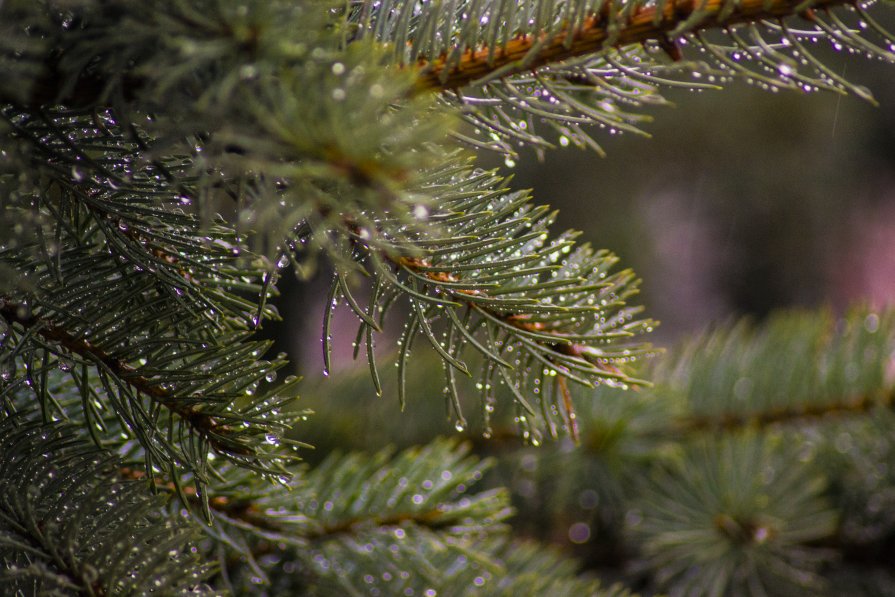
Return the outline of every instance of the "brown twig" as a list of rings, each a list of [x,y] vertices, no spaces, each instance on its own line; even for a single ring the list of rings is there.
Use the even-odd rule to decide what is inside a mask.
[[[437,508],[419,512],[398,512],[383,516],[357,517],[350,518],[331,524],[322,524],[310,531],[305,537],[310,540],[319,540],[353,532],[359,527],[367,524],[377,527],[399,526],[410,523],[433,529],[438,529],[448,525],[446,521],[441,520],[446,511]]]
[[[443,288],[445,292],[471,309],[485,312],[489,315],[523,331],[537,332],[542,335],[555,336],[556,342],[546,346],[551,350],[563,355],[584,358],[586,351],[587,345],[568,341],[561,332],[548,329],[542,322],[530,322],[526,314],[505,314],[484,307],[480,304],[464,300],[464,296],[488,297],[486,293],[473,289]],[[431,280],[435,284],[442,282],[459,282],[463,279],[455,274],[438,271],[431,271],[427,269],[430,265],[426,260],[415,257],[400,257],[393,260],[396,265],[412,269],[418,274]],[[620,375],[621,371],[609,363],[598,363],[588,360],[595,368],[613,375]],[[544,340],[534,340],[540,344],[548,344]]]
[[[719,29],[742,23],[795,16],[801,0],[740,0],[729,14],[722,14],[729,0],[669,0],[658,15],[654,6],[633,11],[626,22],[616,23],[612,32],[607,12],[592,15],[572,33],[568,44],[569,31],[562,31],[544,43],[534,58],[523,61],[534,46],[544,40],[544,35],[523,35],[509,41],[492,52],[486,47],[471,49],[464,53],[457,65],[445,74],[446,56],[419,60],[414,66],[419,72],[417,88],[421,91],[439,91],[461,88],[485,77],[496,70],[511,67],[504,73],[509,75],[533,70],[546,65],[601,51],[610,47],[620,47],[653,41],[667,46],[670,33],[682,22],[697,14],[701,15],[692,30]],[[3,97],[2,101],[21,103],[31,108],[58,103],[74,107],[91,106],[105,99],[112,93],[107,82],[87,72],[69,86],[58,71],[55,63],[51,62],[33,84],[27,97]],[[146,81],[132,74],[126,74],[116,87],[124,101],[133,101]],[[847,4],[853,0],[815,0],[811,8],[822,9]],[[618,13],[623,7],[617,2],[614,9]],[[799,16],[807,16],[811,13],[805,10]]]
[[[236,519],[263,530],[275,532],[283,531],[268,517],[259,508],[251,499],[238,499],[227,496],[218,495],[209,497],[208,502],[209,508],[230,518]],[[118,476],[127,480],[144,480],[148,477],[144,470],[125,466],[118,468]],[[153,476],[153,485],[155,489],[174,495],[178,493],[176,485],[158,476]],[[201,499],[195,487],[185,486],[180,489],[193,506],[198,505]]]
[[[58,344],[72,353],[101,365],[131,386],[140,394],[146,395],[180,417],[196,430],[220,452],[248,456],[252,455],[252,451],[232,443],[223,444],[214,436],[227,434],[231,429],[211,416],[197,411],[187,404],[180,401],[160,385],[142,375],[130,365],[94,345],[87,339],[74,336],[66,330],[36,316],[25,307],[0,299],[0,314],[8,323],[17,323],[26,329],[30,329],[44,339]]]
[[[723,413],[715,415],[692,415],[679,418],[667,428],[658,431],[658,435],[668,434],[680,437],[693,433],[716,431],[728,432],[752,427],[761,428],[773,425],[838,416],[845,416],[863,414],[877,407],[892,407],[895,396],[888,394],[883,396],[875,395],[860,396],[823,404],[812,404],[796,405],[784,408],[774,408],[764,411],[752,413]]]
[[[421,89],[435,90],[456,89],[472,84],[499,69],[510,68],[504,72],[508,75],[531,71],[543,66],[598,52],[611,47],[621,47],[654,41],[660,44],[667,43],[669,34],[683,22],[696,15],[701,15],[691,30],[719,29],[738,24],[769,19],[777,20],[795,16],[797,7],[802,4],[801,0],[740,0],[729,14],[722,15],[730,0],[671,0],[666,2],[660,15],[655,7],[642,8],[633,12],[627,22],[613,23],[617,29],[610,31],[611,20],[606,13],[592,15],[578,28],[572,32],[569,44],[569,31],[562,31],[544,43],[545,35],[521,35],[493,51],[486,47],[467,51],[454,68],[445,73],[447,58],[443,56],[433,60],[420,60],[416,66],[420,71],[417,83]],[[850,3],[850,0],[815,0],[812,8],[827,8]],[[544,42],[532,59],[524,60],[535,45]],[[614,10],[619,12],[625,7],[617,1]],[[810,13],[802,12],[799,16],[809,17]]]
[[[325,539],[354,532],[357,528],[366,525],[381,527],[399,526],[410,523],[434,529],[442,528],[450,523],[441,520],[445,513],[444,509],[436,508],[419,512],[396,512],[384,516],[354,517],[329,524],[309,525],[306,531],[300,532],[301,538],[310,541]],[[211,510],[240,521],[262,530],[277,533],[286,532],[275,519],[266,516],[261,508],[251,499],[241,499],[218,495],[209,497],[208,504]],[[118,468],[118,476],[127,480],[145,480],[147,476],[144,470],[125,466]],[[155,476],[152,481],[156,489],[172,495],[178,494],[174,483]],[[181,491],[194,506],[199,503],[200,498],[194,487],[184,486]]]

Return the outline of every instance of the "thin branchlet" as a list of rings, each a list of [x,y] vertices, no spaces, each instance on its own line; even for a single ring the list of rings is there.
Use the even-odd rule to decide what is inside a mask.
[[[210,444],[221,452],[247,456],[254,454],[251,449],[230,443],[225,445],[216,439],[217,435],[225,436],[232,430],[229,426],[202,412],[197,408],[178,400],[172,393],[140,374],[130,365],[92,344],[87,339],[74,336],[65,330],[32,314],[28,309],[14,303],[3,301],[0,305],[0,315],[8,322],[18,324],[26,329],[30,329],[44,339],[57,344],[74,354],[93,362],[101,364],[140,393],[149,397],[185,421]]]
[[[730,412],[713,415],[690,415],[678,419],[669,426],[648,435],[656,435],[678,437],[707,432],[721,432],[728,433],[750,428],[759,429],[777,425],[794,425],[836,417],[847,417],[865,414],[877,408],[891,408],[895,399],[895,395],[890,393],[880,396],[864,395],[845,398],[841,400],[816,404],[810,403],[770,409],[765,411],[749,413],[738,413]]]
[[[585,353],[587,345],[568,341],[563,333],[549,329],[540,322],[532,322],[527,320],[526,314],[508,313],[491,309],[479,302],[471,302],[463,298],[467,296],[487,297],[487,293],[481,290],[444,287],[443,292],[449,295],[454,300],[473,310],[485,313],[523,331],[533,331],[543,335],[556,337],[556,342],[551,344],[545,340],[535,340],[535,342],[563,355],[579,357]],[[424,259],[413,257],[398,257],[391,260],[397,265],[413,269],[416,273],[429,279],[435,284],[442,282],[459,282],[464,279],[458,274],[447,273],[440,271],[430,271],[426,269],[429,265]],[[620,370],[611,364],[591,361],[593,365],[607,373],[616,375],[620,374]]]

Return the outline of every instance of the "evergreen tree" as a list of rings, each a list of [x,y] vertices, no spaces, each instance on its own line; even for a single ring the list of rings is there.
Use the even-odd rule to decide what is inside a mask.
[[[573,145],[600,151],[601,129],[639,133],[666,86],[711,89],[742,79],[769,90],[832,91],[873,101],[869,91],[841,76],[827,47],[895,62],[891,0],[863,3],[838,0],[375,1],[223,0],[0,0],[0,552],[2,594],[589,595],[667,592],[682,595],[891,594],[895,585],[886,551],[895,541],[891,354],[895,337],[895,313],[858,307],[841,319],[825,312],[783,314],[765,323],[722,326],[661,355],[643,339],[655,326],[631,301],[639,280],[611,254],[549,229],[555,215],[499,173],[474,165],[475,153],[498,153],[509,163],[520,153]],[[406,405],[409,377],[438,368],[448,417],[459,432],[472,425],[484,435],[477,448],[450,437],[407,449],[326,453],[313,467],[299,461],[317,429],[339,430],[356,411],[343,379],[332,381],[332,410],[311,415],[296,400],[300,383],[262,334],[277,319],[277,281],[289,269],[303,280],[321,271],[333,279],[322,309],[326,368],[330,369],[334,309],[343,304],[356,316],[355,358],[364,354],[375,391]],[[546,517],[575,543],[599,546],[587,568],[547,544],[551,535],[530,523]],[[396,354],[375,345],[390,321],[401,327]],[[513,501],[505,486],[538,487],[547,507],[522,492]],[[344,438],[343,448],[364,447],[369,438]],[[480,453],[515,446],[494,459]]]

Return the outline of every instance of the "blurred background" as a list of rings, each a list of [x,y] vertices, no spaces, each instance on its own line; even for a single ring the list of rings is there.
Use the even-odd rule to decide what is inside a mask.
[[[716,319],[745,314],[761,317],[779,307],[831,305],[838,308],[861,298],[882,303],[895,296],[895,82],[890,66],[850,60],[848,76],[874,90],[879,108],[854,98],[829,94],[769,93],[741,83],[719,92],[675,90],[666,95],[677,107],[653,111],[654,122],[644,127],[654,138],[644,139],[629,134],[605,140],[606,158],[571,150],[547,152],[543,162],[523,161],[516,169],[515,185],[533,188],[536,199],[560,208],[559,227],[581,228],[595,245],[613,250],[644,279],[642,299],[650,314],[662,321],[656,339],[667,343]]]

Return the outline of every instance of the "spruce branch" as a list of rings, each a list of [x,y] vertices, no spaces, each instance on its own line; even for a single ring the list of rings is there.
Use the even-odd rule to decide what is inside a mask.
[[[106,425],[100,411],[111,410],[121,420],[121,433],[139,439],[151,470],[155,464],[184,467],[199,486],[207,481],[209,453],[214,453],[269,474],[281,474],[279,439],[293,417],[281,410],[294,396],[295,378],[275,385],[276,371],[286,364],[282,355],[270,362],[261,358],[270,344],[248,339],[264,320],[279,317],[267,298],[276,294],[274,265],[247,250],[235,232],[220,223],[208,224],[184,211],[199,192],[188,157],[155,155],[147,146],[147,139],[137,127],[122,125],[111,111],[53,109],[32,114],[7,105],[1,112],[9,128],[4,140],[16,144],[24,172],[7,211],[16,214],[41,213],[50,217],[22,220],[29,224],[4,233],[0,261],[24,275],[1,295],[4,325],[15,329],[2,354],[4,382],[19,365],[22,376],[0,392],[6,402],[17,384],[25,382],[34,388],[46,413],[54,400],[47,388],[47,370],[57,366],[70,373],[80,390],[82,408],[92,434]]]
[[[671,39],[687,32],[714,29],[725,30],[741,23],[758,23],[768,20],[775,21],[797,16],[809,23],[814,21],[812,10],[822,10],[855,3],[850,0],[814,0],[809,3],[792,0],[742,0],[734,3],[729,0],[667,0],[654,5],[637,2],[604,2],[598,13],[588,17],[579,25],[551,34],[540,33],[523,34],[497,47],[467,48],[458,60],[451,61],[446,55],[434,59],[420,58],[415,66],[419,69],[418,83],[423,89],[452,90],[474,84],[481,79],[492,79],[497,72],[502,78],[533,71],[542,67],[597,53],[607,49],[651,42],[662,45],[674,60],[681,60],[680,51]]]
[[[793,429],[856,421],[871,413],[877,416],[892,412],[895,395],[895,379],[891,374],[891,348],[895,332],[893,309],[876,310],[866,307],[856,307],[839,319],[827,310],[779,312],[760,325],[747,319],[728,323],[684,341],[668,350],[667,357],[647,363],[639,374],[653,381],[653,385],[641,389],[635,396],[620,396],[610,387],[584,391],[593,395],[591,399],[576,401],[583,429],[581,446],[592,453],[604,455],[617,451],[640,452],[635,446],[680,443],[682,438],[743,433],[771,433],[780,428]]]
[[[665,363],[657,363],[653,373],[659,382],[656,388],[644,393],[661,393],[672,406],[681,409],[679,416],[696,424],[714,419],[721,427],[726,422],[734,426],[750,421],[769,424],[801,414],[809,418],[837,412],[860,411],[877,406],[885,407],[890,403],[894,381],[888,372],[891,340],[895,335],[895,320],[891,309],[879,311],[860,307],[852,310],[839,323],[828,311],[781,313],[760,327],[744,321],[709,332],[686,343]]]
[[[4,418],[0,423],[0,575],[0,585],[9,593],[32,591],[41,594],[67,594],[71,592],[100,597],[119,594],[144,595],[160,592],[173,595],[212,594],[210,587],[200,584],[210,573],[210,567],[200,564],[195,551],[188,550],[188,544],[198,539],[197,529],[173,517],[161,516],[159,500],[148,497],[141,483],[115,480],[115,458],[78,438],[76,428],[60,423],[36,423],[32,412]],[[136,549],[121,549],[125,545],[140,546]]]
[[[235,583],[234,592],[247,575],[273,583],[319,586],[334,582],[362,588],[367,569],[390,570],[396,579],[418,586],[446,587],[451,575],[430,558],[472,557],[508,531],[505,522],[512,512],[505,490],[473,490],[492,463],[471,455],[469,447],[450,440],[437,440],[426,446],[402,451],[384,450],[374,454],[333,454],[316,467],[298,470],[289,484],[269,484],[233,468],[220,468],[222,480],[206,487],[208,506],[214,514],[214,526],[202,525],[209,538],[222,550],[219,555],[225,576]],[[153,487],[173,498],[179,497],[192,511],[201,500],[194,490],[154,474]],[[118,475],[128,479],[147,479],[144,470],[128,466],[119,468]],[[300,571],[284,575],[283,563],[300,561]],[[182,505],[172,498],[171,511],[180,511]],[[497,573],[500,564],[489,565]],[[402,569],[410,575],[398,576]]]
[[[440,90],[442,101],[460,111],[476,132],[456,132],[456,138],[474,147],[493,149],[513,157],[519,144],[533,147],[539,154],[556,144],[591,148],[603,154],[593,129],[647,135],[641,125],[650,119],[646,109],[666,103],[659,90],[671,86],[695,89],[719,89],[734,79],[743,79],[766,89],[849,93],[873,102],[869,90],[842,77],[827,55],[817,54],[811,45],[818,40],[872,58],[895,62],[895,36],[874,18],[885,14],[886,1],[868,7],[857,3],[822,0],[818,2],[715,0],[686,2],[626,0],[595,2],[525,0],[514,4],[498,0],[449,3],[375,2],[360,1],[348,17],[357,37],[371,37],[391,46],[394,61],[419,74],[419,90]]]
[[[495,173],[471,169],[464,161],[446,156],[447,165],[428,174],[419,192],[439,195],[439,208],[425,215],[432,226],[409,233],[400,223],[386,219],[370,224],[376,228],[374,233],[363,227],[354,227],[355,257],[370,273],[371,297],[365,307],[353,296],[351,272],[336,271],[326,306],[323,335],[325,368],[330,369],[332,311],[343,300],[360,320],[355,347],[355,359],[364,345],[375,387],[382,391],[373,332],[383,327],[386,315],[400,297],[411,306],[398,346],[398,400],[405,404],[404,382],[410,351],[416,338],[422,336],[443,359],[446,398],[458,430],[467,427],[455,375],[473,376],[466,354],[483,359],[477,385],[486,431],[494,408],[497,387],[505,386],[512,392],[524,438],[538,444],[544,431],[553,437],[576,430],[574,410],[554,378],[561,377],[588,387],[603,383],[625,387],[645,383],[628,373],[629,363],[654,353],[650,345],[637,341],[637,335],[650,332],[655,322],[636,318],[641,309],[626,302],[637,293],[638,281],[631,270],[613,271],[618,258],[610,253],[575,244],[576,232],[570,230],[551,239],[548,231],[554,215],[545,207],[531,205],[528,193],[508,191]],[[385,252],[366,244],[375,234]]]
[[[230,452],[244,456],[252,453],[246,447],[218,442],[217,438],[225,436],[232,430],[230,426],[202,413],[200,406],[175,399],[172,393],[140,374],[137,369],[94,346],[86,339],[74,336],[65,330],[35,316],[26,305],[20,305],[0,299],[0,316],[9,324],[18,324],[28,333],[38,335],[48,342],[57,344],[71,353],[79,356],[111,372],[124,380],[138,392],[151,398],[177,415],[194,429],[217,450],[223,453]]]

